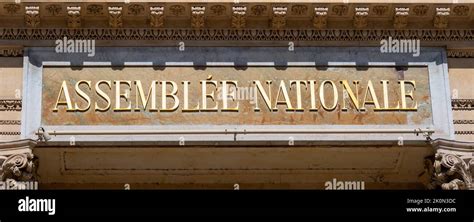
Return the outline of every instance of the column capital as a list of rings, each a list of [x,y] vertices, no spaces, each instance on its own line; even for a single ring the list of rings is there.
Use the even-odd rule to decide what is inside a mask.
[[[36,159],[32,152],[33,147],[36,145],[36,141],[28,139],[14,141],[4,142],[0,142],[0,180],[3,181],[30,181],[35,179],[36,169]]]
[[[431,143],[435,151],[434,164],[433,162],[432,169],[433,176],[431,182],[427,187],[431,189],[435,189],[440,187],[445,190],[451,190],[466,189],[473,190],[474,188],[473,180],[474,166],[474,142],[464,142],[452,140],[440,139],[436,139]]]

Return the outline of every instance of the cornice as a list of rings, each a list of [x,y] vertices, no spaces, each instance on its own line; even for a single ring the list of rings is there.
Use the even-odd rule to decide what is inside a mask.
[[[286,29],[284,30],[262,29],[245,29],[241,30],[229,29],[204,29],[200,30],[190,29],[159,29],[137,28],[123,28],[119,29],[111,28],[93,28],[71,29],[41,28],[0,28],[0,40],[57,40],[66,37],[70,39],[118,40],[171,40],[182,41],[186,40],[233,41],[378,41],[389,38],[419,39],[425,42],[430,41],[436,42],[443,41],[474,41],[474,29],[450,30],[425,29],[409,30],[382,29],[372,30],[337,29],[317,30]],[[465,55],[470,57],[470,54]]]
[[[377,27],[403,29],[409,28],[414,29],[422,28],[427,29],[471,28],[469,21],[474,20],[474,2],[462,1],[458,3],[435,1],[431,3],[413,3],[409,1],[397,1],[390,3],[379,1],[331,1],[314,3],[309,1],[236,1],[204,1],[196,2],[174,1],[129,1],[104,1],[98,2],[84,1],[80,2],[50,1],[6,1],[0,2],[0,21],[1,27],[60,28],[188,28],[198,29],[237,28],[306,29],[332,29],[341,27],[359,29]],[[240,26],[232,26],[238,21]],[[157,18],[163,22],[156,23]],[[327,24],[321,26],[322,21]]]
[[[176,44],[161,42],[168,41],[229,42],[238,42],[244,44],[255,42],[297,41],[303,44],[318,44],[323,45],[355,42],[376,44],[381,40],[389,37],[402,39],[420,39],[423,45],[457,48],[448,52],[448,58],[473,58],[474,52],[461,50],[474,40],[474,1],[458,1],[457,5],[449,1],[438,1],[418,3],[403,0],[386,3],[379,1],[336,1],[332,0],[316,3],[312,1],[236,1],[201,1],[197,2],[183,1],[84,1],[78,2],[52,1],[12,1],[1,0],[0,5],[0,43],[5,44],[35,46],[54,46],[54,41],[65,38],[72,39],[87,39],[98,40],[97,46],[122,46],[130,43],[118,43],[114,40],[130,41],[137,45]],[[22,56],[22,48],[0,49],[0,56]]]

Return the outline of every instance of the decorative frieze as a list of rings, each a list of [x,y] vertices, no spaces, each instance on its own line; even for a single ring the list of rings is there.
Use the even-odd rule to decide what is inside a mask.
[[[3,136],[14,136],[21,135],[21,132],[17,131],[0,131],[0,135]]]
[[[95,21],[109,18],[110,23],[109,27],[116,28],[125,28],[126,24],[132,28],[142,22],[150,24],[150,28],[162,27],[160,22],[166,17],[180,17],[179,20],[193,20],[184,27],[180,23],[180,28],[204,29],[208,27],[213,28],[214,24],[205,24],[205,20],[208,16],[219,20],[219,28],[224,24],[229,24],[229,28],[241,28],[248,27],[248,18],[262,21],[269,19],[268,27],[265,23],[259,22],[252,23],[258,29],[262,28],[279,29],[320,29],[327,28],[327,21],[334,21],[335,27],[342,27],[348,22],[352,23],[355,29],[375,28],[368,25],[367,22],[373,19],[382,27],[386,27],[392,23],[395,29],[408,29],[408,19],[419,17],[424,21],[431,19],[434,28],[441,29],[458,27],[462,28],[467,27],[464,21],[473,19],[472,4],[457,4],[438,6],[431,4],[408,4],[401,6],[389,3],[383,4],[379,3],[353,4],[339,4],[319,3],[313,7],[305,3],[300,3],[284,5],[283,3],[271,2],[237,4],[225,3],[182,3],[162,3],[158,6],[166,9],[166,14],[156,14],[149,11],[149,7],[156,7],[155,3],[134,2],[129,4],[101,2],[91,3],[53,3],[46,2],[42,3],[29,4],[25,3],[16,4],[8,3],[0,3],[2,17],[20,15],[26,7],[32,7],[25,16],[26,27],[35,28],[39,27],[39,20],[41,20],[41,25],[46,27],[65,28],[63,24],[55,22],[56,18],[62,17],[67,20],[67,28],[88,28],[83,25],[89,24],[93,27],[101,27]],[[306,21],[306,19],[312,20],[312,24],[305,22],[294,22],[288,23],[288,19]],[[209,7],[203,13],[197,9],[192,10],[193,7]],[[74,10],[65,10],[71,6],[80,7],[82,11]],[[246,7],[245,12],[238,10],[233,7]],[[327,10],[313,11],[314,7]],[[40,10],[43,10],[41,16],[37,16]],[[449,25],[448,19],[454,17]],[[120,8],[120,10],[114,10],[110,8]],[[82,25],[78,24],[82,19]]]
[[[407,27],[408,25],[409,8],[407,7],[402,7],[398,8],[395,8],[395,11],[393,20],[393,24],[394,28],[398,29],[402,29]]]
[[[336,5],[332,7],[332,11],[333,15],[341,16],[345,16],[348,12],[349,9],[348,6],[344,5]]]
[[[122,15],[122,7],[116,6],[114,7],[108,7],[109,17],[109,26],[112,28],[120,28],[123,26]]]
[[[291,11],[292,15],[298,16],[302,16],[306,15],[308,11],[308,7],[305,5],[294,5],[291,7]]]
[[[0,125],[21,125],[21,120],[0,120]]]
[[[457,190],[474,189],[473,181],[474,165],[474,143],[470,142],[464,142],[442,139],[438,139],[431,142],[436,152],[433,165],[433,174],[432,181],[428,186],[428,188],[433,189],[440,188],[446,190]]]
[[[271,25],[272,29],[281,29],[285,28],[286,24],[287,7],[285,7],[281,6],[283,7],[273,7],[273,14],[271,22]]]
[[[447,49],[447,57],[450,58],[474,58],[474,49]]]
[[[52,16],[56,16],[60,14],[62,10],[62,6],[59,4],[51,4],[46,6],[47,14],[48,14]]]
[[[26,6],[25,9],[25,23],[27,27],[34,28],[38,27],[40,24],[39,6]]]
[[[354,27],[360,29],[367,27],[368,23],[367,19],[369,14],[369,8],[367,7],[356,7],[355,9],[355,13],[353,23]]]
[[[474,124],[474,120],[453,120],[453,124]]]
[[[317,29],[321,29],[326,28],[327,24],[328,8],[326,7],[317,7],[315,8],[314,8],[313,27]]]
[[[150,7],[150,26],[154,28],[163,28],[164,26],[164,7],[162,6],[154,6]]]
[[[453,15],[456,16],[468,16],[469,14],[469,7],[464,5],[458,5],[453,8]]]
[[[447,28],[448,26],[448,18],[450,14],[450,8],[436,8],[436,15],[434,19],[434,27],[441,29]]]
[[[0,111],[21,111],[22,107],[22,103],[20,99],[3,99],[1,100],[0,101]]]
[[[102,15],[103,13],[103,6],[98,4],[91,4],[86,7],[87,14],[94,15]]]
[[[221,16],[225,14],[226,12],[226,7],[223,5],[214,5],[210,7],[210,9],[212,13],[213,16]]]
[[[7,5],[3,5],[5,6],[3,7],[8,14],[13,15],[19,13],[20,9],[20,4],[5,4]]]
[[[372,8],[372,13],[375,15],[380,17],[381,16],[385,16],[389,10],[388,11],[388,6],[382,5],[377,5]]]
[[[173,5],[169,7],[169,11],[171,12],[171,15],[176,16],[180,16],[184,15],[185,9],[185,7],[181,5]]]
[[[23,56],[23,46],[0,46],[0,57],[12,57]]]
[[[263,5],[255,5],[251,7],[251,12],[253,16],[264,16],[266,14],[267,10],[267,6]]]
[[[134,15],[136,16],[141,14],[145,11],[145,7],[143,5],[139,4],[132,4],[128,6],[128,14],[130,15]]]
[[[456,130],[455,133],[457,135],[474,135],[474,131],[468,130],[460,131]]]
[[[81,7],[79,6],[69,6],[71,7],[67,7],[67,20],[68,28],[80,28],[81,26]]]
[[[413,11],[415,16],[426,16],[429,9],[429,6],[425,5],[417,5],[413,7]]]
[[[469,111],[474,110],[474,99],[452,99],[452,109],[455,110],[464,110]]]
[[[192,6],[191,9],[191,27],[195,29],[200,29],[204,28],[205,24],[205,7],[203,6]]]
[[[4,40],[15,39],[31,41],[36,40],[55,40],[64,38],[65,35],[69,39],[82,38],[101,40],[181,40],[185,38],[190,40],[213,41],[239,40],[244,41],[287,41],[291,40],[298,41],[370,41],[387,39],[391,36],[409,36],[414,39],[423,39],[424,42],[432,41],[436,42],[443,41],[451,42],[462,41],[472,41],[474,34],[473,30],[469,29],[458,29],[454,30],[446,29],[404,29],[400,30],[390,29],[355,29],[351,28],[343,29],[327,29],[323,30],[311,29],[300,29],[295,37],[295,31],[291,29],[280,30],[276,35],[276,30],[270,29],[244,29],[240,32],[236,32],[232,28],[210,29],[203,29],[199,32],[195,32],[194,29],[178,29],[170,28],[155,30],[151,30],[148,28],[129,28],[116,31],[109,28],[82,28],[70,32],[66,29],[46,28],[36,29],[32,30],[24,28],[0,28],[0,39]],[[136,33],[144,33],[139,35]]]
[[[237,29],[242,29],[246,27],[246,19],[247,7],[243,6],[235,6],[233,7],[232,8],[232,19],[231,24],[232,28]]]

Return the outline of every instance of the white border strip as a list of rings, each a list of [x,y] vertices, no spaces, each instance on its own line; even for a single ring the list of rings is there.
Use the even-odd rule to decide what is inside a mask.
[[[153,66],[153,62],[124,62],[124,65],[127,66]]]
[[[84,61],[83,64],[85,66],[112,66],[112,63],[110,62],[98,62],[88,61]]]
[[[247,62],[247,66],[275,66],[275,63],[273,62]]]
[[[233,62],[206,62],[206,65],[209,66],[235,66],[235,63]]]
[[[194,62],[165,62],[165,65],[168,66],[194,66]]]
[[[44,66],[71,66],[71,63],[67,61],[45,61],[41,64]]]

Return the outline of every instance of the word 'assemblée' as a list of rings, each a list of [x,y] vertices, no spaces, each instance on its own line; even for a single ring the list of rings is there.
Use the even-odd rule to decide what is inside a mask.
[[[116,111],[155,111],[172,112],[180,110],[184,112],[217,111],[239,111],[239,102],[235,98],[235,94],[229,93],[234,89],[238,90],[240,82],[233,80],[223,80],[217,81],[208,79],[197,82],[183,81],[179,82],[167,80],[160,81],[156,80],[143,84],[141,80],[101,80],[97,81],[81,80],[76,81],[74,85],[70,85],[68,81],[63,81],[60,87],[53,111],[65,110],[71,112],[85,112],[91,110],[102,112],[111,110]],[[253,110],[257,112],[264,108],[274,113],[281,109],[288,111],[307,111],[314,112],[319,110],[334,111],[338,105],[343,112],[352,109],[364,112],[369,106],[375,111],[417,111],[417,104],[415,96],[416,84],[414,80],[399,80],[395,81],[383,80],[378,81],[342,80],[251,80],[251,87],[254,87],[256,93],[253,104]],[[217,98],[218,87],[221,89],[222,99]],[[195,83],[199,87],[190,87]],[[71,92],[78,96],[71,97]],[[76,98],[74,102],[72,98]]]

